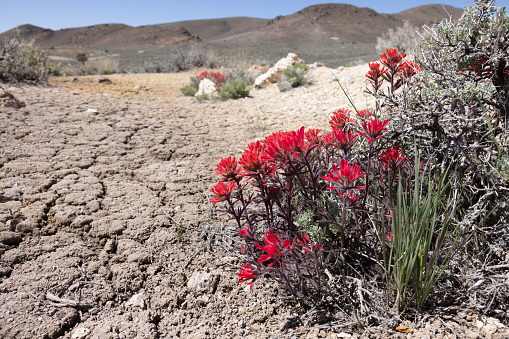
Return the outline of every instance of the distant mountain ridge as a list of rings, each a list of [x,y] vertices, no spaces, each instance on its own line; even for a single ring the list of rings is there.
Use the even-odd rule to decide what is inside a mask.
[[[43,48],[73,46],[86,46],[91,47],[114,46],[122,47],[135,46],[166,46],[182,43],[204,42],[235,46],[274,46],[292,48],[303,46],[316,46],[332,43],[371,43],[376,42],[376,38],[389,29],[399,27],[407,20],[414,25],[431,24],[450,17],[456,21],[461,15],[463,10],[451,6],[433,5],[420,6],[394,14],[381,14],[369,8],[362,8],[345,4],[322,4],[307,7],[293,14],[269,19],[242,17],[187,21],[135,27],[122,24],[104,24],[85,27],[62,29],[56,31],[26,24],[0,34],[0,40],[19,34],[23,39],[32,40]]]

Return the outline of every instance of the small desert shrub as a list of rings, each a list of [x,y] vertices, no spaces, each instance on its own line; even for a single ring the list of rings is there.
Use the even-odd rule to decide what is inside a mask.
[[[226,79],[231,80],[240,80],[246,82],[249,84],[255,83],[254,82],[256,78],[256,75],[247,71],[243,69],[229,69],[224,72]]]
[[[209,56],[202,48],[193,45],[189,46],[181,46],[175,47],[168,57],[165,64],[163,68],[170,72],[178,72],[187,70],[198,67],[215,68],[218,66],[217,62],[211,58]]]
[[[181,93],[185,96],[193,96],[197,93],[199,88],[199,84],[200,80],[199,80],[198,76],[194,76],[190,77],[190,84],[187,85],[180,89]]]
[[[377,53],[382,54],[388,49],[394,48],[398,50],[403,53],[413,55],[415,49],[418,45],[421,39],[421,35],[425,32],[417,27],[412,25],[409,21],[405,21],[403,26],[398,27],[395,29],[390,28],[387,32],[383,33],[381,37],[377,37],[377,42],[376,49]]]
[[[237,99],[249,96],[250,88],[248,83],[244,81],[240,80],[229,80],[224,83],[220,89],[219,94],[219,100]]]
[[[107,58],[108,59],[97,59],[87,60],[84,65],[80,67],[80,75],[100,75],[113,74],[118,72],[118,68],[119,64],[118,61]]]
[[[143,65],[142,70],[143,68],[143,72],[148,73],[159,73],[163,72],[163,67],[158,63],[149,62],[145,62]]]
[[[283,79],[278,84],[278,88],[282,91],[286,91],[299,86],[305,82],[305,73],[308,69],[308,66],[304,64],[296,64],[292,66],[285,69],[283,73]]]
[[[39,48],[34,46],[32,42],[23,41],[19,36],[7,41],[0,42],[0,81],[29,81],[36,82],[46,80],[51,71],[48,63],[48,59],[45,53]]]
[[[49,62],[48,65],[50,74],[54,75],[55,76],[62,76],[64,73],[60,67],[60,66],[55,63],[51,62]]]
[[[88,58],[85,53],[80,53],[76,54],[76,60],[79,62],[84,64],[88,59]]]

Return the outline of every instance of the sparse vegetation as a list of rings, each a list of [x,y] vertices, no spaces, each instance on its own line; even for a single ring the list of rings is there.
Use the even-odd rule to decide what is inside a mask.
[[[81,63],[84,64],[88,59],[88,58],[85,53],[80,53],[76,54],[76,60]]]
[[[377,37],[376,51],[380,54],[382,54],[388,49],[392,48],[397,49],[401,52],[413,56],[415,48],[417,47],[421,39],[421,37],[424,33],[424,31],[412,25],[409,21],[405,21],[403,26],[398,27],[395,29],[390,28],[388,31],[383,33],[381,37]]]
[[[190,79],[190,84],[189,84],[184,87],[180,89],[181,93],[185,96],[193,96],[197,93],[199,88],[199,84],[200,80],[199,80],[198,76],[191,76]]]
[[[192,45],[190,46],[185,46],[181,45],[183,46],[178,46],[173,49],[167,59],[163,68],[167,71],[172,72],[178,72],[187,70],[198,67],[215,68],[219,65],[205,52],[203,48]]]
[[[237,99],[249,96],[250,90],[249,85],[246,81],[234,79],[235,80],[229,80],[224,83],[220,89],[219,94],[219,100]]]
[[[305,74],[308,69],[307,65],[298,63],[294,65],[285,69],[283,73],[283,79],[278,83],[278,87],[280,91],[286,91],[299,86],[305,82]]]
[[[34,46],[32,42],[23,41],[20,37],[17,36],[7,41],[0,42],[0,81],[8,82],[11,81],[24,81],[37,82],[46,80],[51,71],[46,54],[39,48]]]

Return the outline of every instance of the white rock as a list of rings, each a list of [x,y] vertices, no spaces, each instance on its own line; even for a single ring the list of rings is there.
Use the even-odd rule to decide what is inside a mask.
[[[145,293],[141,292],[132,296],[126,303],[125,305],[128,306],[144,308],[145,307],[143,295]]]
[[[255,87],[259,88],[263,88],[274,82],[280,80],[285,69],[294,65],[297,63],[302,62],[295,53],[289,53],[286,58],[281,59],[271,68],[265,73],[257,77],[255,81]]]
[[[76,329],[72,331],[71,338],[74,339],[82,339],[86,338],[91,331],[89,328],[83,327],[77,327]]]
[[[212,275],[208,273],[205,272],[195,271],[189,279],[187,283],[187,287],[190,289],[195,290],[208,290],[210,285],[212,281]]]
[[[89,109],[88,108],[87,113],[98,113],[98,110],[96,109]]]
[[[197,97],[205,94],[209,96],[209,97],[214,96],[218,94],[218,88],[216,84],[212,81],[206,78],[204,78],[204,79],[200,81],[199,88],[198,92],[194,95]]]

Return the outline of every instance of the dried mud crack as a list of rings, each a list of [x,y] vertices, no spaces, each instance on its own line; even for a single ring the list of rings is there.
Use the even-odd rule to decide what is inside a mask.
[[[331,111],[348,105],[329,69],[317,70],[312,77],[313,85],[280,94],[276,87],[254,92],[252,97],[236,101],[200,103],[177,93],[191,75],[111,75],[112,84],[93,83],[90,76],[71,83],[63,79],[52,80],[58,86],[14,87],[9,89],[28,103],[24,109],[0,108],[0,192],[15,192],[17,197],[0,203],[0,338],[64,338],[254,337],[261,338],[301,336],[336,337],[336,332],[352,332],[330,321],[330,314],[303,312],[280,296],[285,292],[270,281],[262,281],[251,291],[236,283],[240,261],[225,250],[225,222],[211,211],[207,197],[211,185],[215,182],[214,169],[220,158],[238,154],[247,143],[275,131],[302,127],[325,128]],[[353,94],[358,105],[366,105],[366,99],[361,93],[364,68],[353,68],[336,74]],[[133,90],[136,84],[151,86],[151,91],[138,92]],[[453,333],[443,326],[438,326],[435,333]],[[383,331],[377,336],[385,338],[396,333]]]

